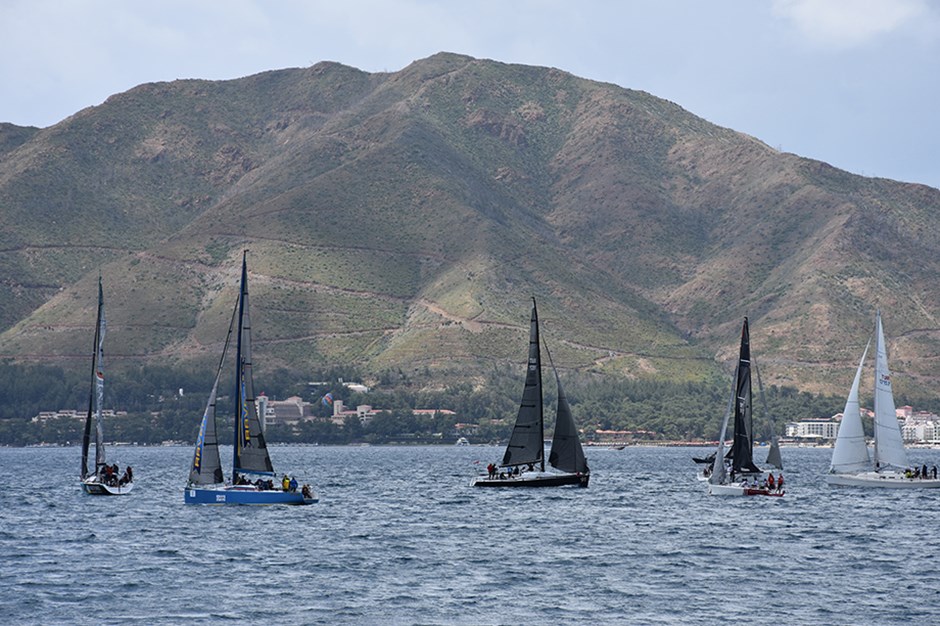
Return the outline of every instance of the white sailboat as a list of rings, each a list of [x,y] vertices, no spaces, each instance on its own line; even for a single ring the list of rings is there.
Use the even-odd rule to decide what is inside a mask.
[[[785,492],[772,483],[772,472],[768,475],[753,462],[753,431],[751,375],[752,362],[750,348],[748,319],[744,318],[742,329],[738,363],[735,370],[732,393],[724,416],[718,441],[718,447],[713,457],[711,469],[706,478],[710,495],[729,496],[782,496]],[[730,420],[733,416],[731,451],[725,455],[724,443]],[[778,448],[775,463],[780,464]]]
[[[860,361],[844,410],[834,449],[829,472],[825,477],[828,485],[891,488],[940,488],[940,479],[921,477],[915,478],[908,468],[908,460],[896,414],[893,396],[891,374],[888,366],[886,348],[880,311],[877,311],[875,337],[876,343],[874,404],[875,408],[873,457],[870,458],[861,420],[858,395],[863,365],[868,349],[867,345]]]
[[[110,465],[106,462],[102,421],[102,411],[104,399],[103,344],[106,331],[102,282],[99,274],[98,287],[98,303],[93,355],[91,385],[82,444],[82,454],[80,478],[83,491],[91,495],[128,495],[134,487],[132,468],[128,465],[122,477],[117,464]],[[89,456],[92,439],[92,430],[94,430],[93,442],[95,446],[94,469],[89,468]]]

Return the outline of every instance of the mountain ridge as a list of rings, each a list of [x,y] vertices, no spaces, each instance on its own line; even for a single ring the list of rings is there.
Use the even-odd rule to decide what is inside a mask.
[[[715,375],[734,354],[741,317],[751,315],[754,352],[766,368],[765,381],[839,393],[865,340],[875,305],[885,307],[895,366],[914,385],[928,387],[938,380],[932,368],[940,356],[939,300],[930,278],[938,268],[937,240],[940,193],[933,188],[847,174],[820,162],[777,151],[752,137],[714,125],[648,93],[582,79],[557,69],[505,64],[442,52],[392,73],[372,74],[332,62],[218,82],[191,80],[141,85],[43,130],[0,125],[0,257],[4,296],[0,312],[0,357],[59,362],[81,359],[93,319],[91,282],[104,271],[111,359],[212,360],[221,344],[235,290],[238,253],[247,246],[259,360],[296,368],[352,362],[372,374],[388,368],[429,369],[436,377],[474,377],[492,361],[520,361],[530,295],[537,297],[556,361],[565,368],[611,375],[698,380]]]

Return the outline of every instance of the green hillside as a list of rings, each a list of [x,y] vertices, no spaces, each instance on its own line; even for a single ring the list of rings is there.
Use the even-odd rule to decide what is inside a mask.
[[[76,365],[88,357],[98,271],[104,278],[111,366],[212,361],[220,350],[235,294],[240,251],[248,249],[257,366],[307,370],[349,364],[377,376],[386,369],[430,372],[433,379],[478,381],[494,362],[523,361],[530,296],[538,298],[546,338],[561,368],[621,377],[681,381],[709,380],[734,355],[741,317],[751,316],[753,344],[765,381],[814,391],[842,392],[870,330],[875,307],[883,308],[899,389],[940,389],[940,292],[934,285],[940,266],[940,190],[851,175],[819,162],[776,151],[749,136],[716,126],[650,94],[585,80],[557,70],[439,54],[392,73],[371,74],[330,62],[221,82],[191,80],[143,85],[42,130],[0,124],[0,357]]]

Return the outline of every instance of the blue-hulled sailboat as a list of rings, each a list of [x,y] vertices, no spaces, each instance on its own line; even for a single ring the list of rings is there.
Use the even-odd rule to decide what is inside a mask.
[[[201,423],[185,495],[185,504],[234,505],[262,505],[279,504],[302,505],[315,503],[319,499],[307,484],[300,487],[284,478],[279,481],[273,468],[256,408],[252,374],[251,343],[246,253],[244,252],[239,296],[235,307],[215,379]],[[237,333],[235,367],[235,396],[238,400],[235,409],[232,481],[225,482],[220,459],[216,423],[216,398],[228,348],[237,325]]]

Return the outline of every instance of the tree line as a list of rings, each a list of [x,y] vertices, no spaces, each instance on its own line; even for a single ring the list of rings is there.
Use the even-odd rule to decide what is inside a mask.
[[[365,394],[352,391],[342,381],[362,381],[362,374],[353,368],[335,368],[309,374],[280,369],[256,375],[256,390],[275,400],[297,395],[313,404],[315,418],[295,425],[272,425],[266,434],[268,441],[333,444],[413,442],[451,442],[465,432],[473,442],[505,441],[513,426],[524,376],[520,366],[494,365],[481,383],[459,382],[430,392],[422,377],[387,370],[376,377],[376,387]],[[566,373],[562,379],[576,422],[588,441],[595,438],[596,430],[646,431],[637,436],[651,440],[687,441],[716,439],[730,392],[730,383],[722,380],[678,383],[643,379],[632,380]],[[104,407],[127,413],[105,423],[106,440],[152,445],[165,441],[194,442],[211,384],[205,370],[192,367],[143,366],[109,374]],[[90,376],[61,367],[0,362],[0,445],[73,444],[80,442],[83,421],[63,418],[37,422],[30,420],[41,411],[71,409],[87,412]],[[842,410],[845,398],[810,394],[791,387],[768,386],[763,396],[754,389],[754,414],[756,439],[769,439],[774,432],[782,436],[786,423],[810,417],[827,417]],[[327,392],[350,407],[366,403],[381,411],[366,424],[351,416],[338,424],[331,421],[332,407],[320,400]],[[222,388],[217,406],[220,433],[231,432],[234,390],[227,394]],[[546,376],[544,389],[547,436],[552,431],[556,393],[555,379]],[[932,399],[898,397],[898,403],[934,411]],[[414,414],[413,409],[451,410],[455,413]],[[315,387],[307,383],[311,378],[321,383]]]

